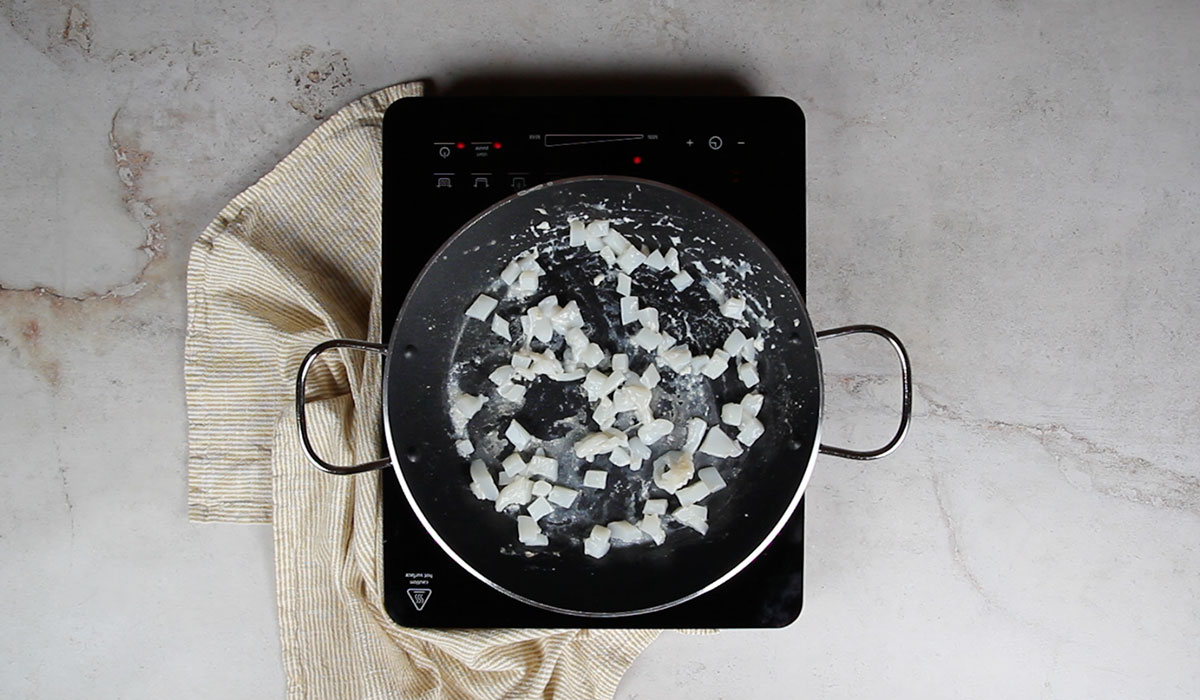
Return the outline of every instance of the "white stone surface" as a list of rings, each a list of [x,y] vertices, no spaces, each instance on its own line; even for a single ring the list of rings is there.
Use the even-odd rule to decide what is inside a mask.
[[[195,526],[185,522],[184,427],[181,368],[184,268],[189,244],[222,204],[267,170],[327,114],[358,94],[399,80],[430,77],[442,85],[480,73],[578,72],[601,76],[662,71],[733,78],[757,93],[791,95],[807,111],[811,312],[818,327],[870,321],[890,327],[909,343],[918,382],[916,422],[901,453],[869,465],[821,458],[809,492],[806,612],[789,629],[692,637],[668,633],[647,651],[620,686],[619,698],[1193,698],[1200,695],[1200,294],[1200,6],[1187,2],[806,3],[651,2],[543,3],[294,2],[222,3],[8,0],[0,4],[0,159],[0,380],[0,587],[0,693],[7,697],[279,697],[284,691],[275,616],[270,534],[265,526]],[[828,440],[868,446],[889,430],[896,389],[889,357],[869,340],[828,342]]]

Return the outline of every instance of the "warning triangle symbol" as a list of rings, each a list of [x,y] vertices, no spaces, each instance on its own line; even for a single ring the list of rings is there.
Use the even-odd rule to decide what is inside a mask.
[[[407,590],[407,594],[411,601],[417,611],[422,611],[431,596],[432,590],[425,588],[411,588]]]

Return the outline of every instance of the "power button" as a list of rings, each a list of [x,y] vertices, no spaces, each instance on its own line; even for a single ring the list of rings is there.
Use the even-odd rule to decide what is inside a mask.
[[[719,150],[723,145],[723,141],[721,137],[716,135],[712,135],[708,141],[708,145],[712,151]]]

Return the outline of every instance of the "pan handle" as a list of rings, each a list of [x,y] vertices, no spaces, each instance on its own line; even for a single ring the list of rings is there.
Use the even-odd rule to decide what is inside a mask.
[[[819,448],[820,453],[848,459],[861,460],[874,460],[892,453],[904,439],[910,426],[912,405],[912,386],[910,362],[907,352],[900,340],[889,330],[873,325],[852,325],[816,332],[817,339],[829,338],[862,333],[878,335],[888,341],[896,352],[900,361],[903,391],[900,426],[890,442],[881,448],[868,451],[860,451],[820,444]]]
[[[319,469],[331,474],[343,475],[361,473],[391,466],[391,460],[386,458],[361,464],[344,466],[330,464],[317,455],[311,443],[308,433],[305,406],[305,384],[309,370],[319,355],[328,350],[339,348],[347,348],[376,353],[386,356],[387,352],[386,346],[380,344],[348,339],[336,339],[323,342],[317,345],[308,353],[299,367],[296,383],[296,416],[303,447],[309,460]]]

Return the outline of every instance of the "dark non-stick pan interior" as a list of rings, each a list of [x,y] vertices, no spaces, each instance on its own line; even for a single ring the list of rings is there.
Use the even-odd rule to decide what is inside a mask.
[[[393,330],[386,377],[386,424],[401,483],[415,511],[447,552],[482,580],[518,598],[543,607],[589,615],[627,614],[669,606],[707,590],[747,563],[769,541],[795,505],[815,453],[820,410],[821,381],[814,334],[796,287],[771,253],[742,225],[705,201],[663,184],[627,178],[595,177],[564,180],[527,191],[498,204],[461,229],[429,263],[411,290]],[[580,542],[593,523],[637,518],[645,495],[622,468],[611,468],[607,489],[581,491],[578,512],[544,548],[518,544],[515,519],[478,499],[469,491],[468,461],[457,455],[447,405],[451,392],[490,393],[488,373],[512,351],[488,326],[463,315],[479,293],[496,289],[498,275],[510,260],[538,245],[547,273],[528,304],[554,293],[562,304],[576,299],[589,323],[589,337],[611,348],[629,333],[619,327],[615,293],[593,281],[609,267],[590,251],[564,245],[569,217],[612,220],[633,242],[664,250],[674,246],[698,282],[679,293],[667,283],[656,284],[645,268],[633,274],[643,302],[680,321],[663,327],[698,351],[715,346],[733,329],[733,321],[720,315],[695,263],[700,263],[731,290],[757,302],[759,315],[775,325],[764,333],[766,346],[758,357],[765,433],[741,458],[720,462],[728,487],[707,498],[709,529],[706,536],[673,523],[666,543],[615,547],[599,561],[584,555]],[[530,387],[517,419],[539,438],[565,440],[585,429],[584,420],[573,419],[583,402],[577,382],[565,388],[541,378]],[[504,454],[494,438],[508,423],[488,414],[501,404],[492,401],[471,421],[471,439],[493,466]],[[694,410],[715,423],[720,404],[746,393],[735,372],[726,372]],[[578,485],[580,476],[563,467],[559,476],[569,485]],[[508,300],[499,308],[508,318],[518,302]],[[697,467],[719,461],[699,455]],[[664,383],[674,374],[663,368]],[[606,456],[596,462],[607,469]]]

